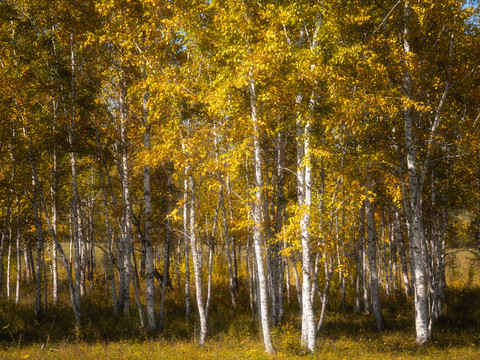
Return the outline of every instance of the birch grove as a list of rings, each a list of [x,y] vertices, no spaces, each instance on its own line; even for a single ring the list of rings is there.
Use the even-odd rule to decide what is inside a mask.
[[[479,62],[479,2],[390,0],[367,4],[344,1],[209,1],[156,3],[144,0],[120,2],[107,0],[51,6],[46,0],[2,2],[0,25],[0,259],[0,295],[18,304],[29,303],[38,321],[68,297],[77,332],[84,326],[82,315],[94,293],[105,297],[115,317],[137,322],[146,334],[164,333],[171,311],[179,312],[192,327],[187,330],[202,347],[209,339],[219,296],[225,292],[234,313],[249,312],[253,328],[261,335],[266,353],[275,354],[286,312],[294,309],[300,332],[299,343],[304,352],[316,353],[329,311],[337,305],[347,313],[365,314],[379,332],[387,329],[390,317],[381,305],[398,296],[411,306],[417,344],[431,343],[437,321],[445,317],[448,262],[453,250],[467,248],[479,257],[480,219]]]

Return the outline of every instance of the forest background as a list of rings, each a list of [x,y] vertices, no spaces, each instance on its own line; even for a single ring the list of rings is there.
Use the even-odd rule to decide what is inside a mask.
[[[468,332],[466,343],[475,351],[479,343],[478,281],[474,278],[480,250],[480,54],[479,5],[477,1],[352,1],[200,1],[106,0],[84,1],[0,0],[0,232],[1,338],[20,349],[23,341],[44,343],[66,340],[153,339],[190,339],[203,346],[220,334],[260,334],[266,354],[288,351],[315,353],[329,348],[320,338],[328,333],[329,313],[343,314],[344,330],[383,332],[396,328],[414,347],[436,343],[435,329],[458,342],[455,325]]]

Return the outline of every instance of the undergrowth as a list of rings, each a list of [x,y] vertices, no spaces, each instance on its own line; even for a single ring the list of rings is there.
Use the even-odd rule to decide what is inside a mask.
[[[82,323],[79,332],[75,330],[73,312],[66,296],[62,295],[58,304],[48,304],[46,313],[38,318],[34,317],[34,288],[31,284],[31,290],[25,293],[21,303],[16,305],[12,300],[0,299],[0,359],[30,358],[61,359],[143,359],[147,358],[156,359],[210,359],[221,358],[260,359],[269,358],[265,355],[258,319],[252,320],[248,294],[243,286],[239,292],[237,307],[232,306],[227,286],[214,286],[208,326],[209,339],[206,347],[201,349],[195,344],[198,337],[198,320],[193,301],[191,317],[186,319],[183,290],[178,288],[169,290],[165,305],[165,327],[163,332],[148,333],[140,329],[137,309],[132,298],[129,315],[114,315],[110,297],[106,295],[102,287],[82,299]],[[382,294],[382,309],[387,322],[387,330],[380,333],[376,331],[373,315],[355,314],[351,301],[352,289],[349,290],[350,300],[342,307],[338,292],[332,291],[326,318],[318,339],[318,352],[312,355],[305,355],[300,346],[300,323],[299,309],[294,292],[290,294],[290,301],[285,298],[283,320],[271,330],[277,352],[276,358],[297,358],[360,359],[383,358],[480,359],[480,287],[475,284],[456,281],[446,289],[444,317],[435,323],[432,342],[425,346],[416,346],[414,332],[414,314],[412,299],[407,299],[401,290],[391,295]],[[157,319],[161,294],[157,293]],[[320,308],[317,302],[314,308]]]

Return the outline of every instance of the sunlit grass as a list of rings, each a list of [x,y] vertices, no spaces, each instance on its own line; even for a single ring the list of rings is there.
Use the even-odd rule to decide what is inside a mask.
[[[17,305],[7,300],[0,300],[0,359],[220,359],[449,359],[480,359],[480,288],[476,282],[477,265],[461,252],[456,258],[453,270],[450,263],[446,276],[456,275],[448,280],[449,285],[446,294],[445,318],[435,324],[432,342],[424,347],[415,344],[412,303],[400,291],[394,296],[383,296],[382,304],[388,327],[387,331],[380,333],[376,331],[372,315],[354,315],[349,302],[346,310],[340,309],[338,295],[333,291],[330,305],[322,331],[319,335],[317,353],[308,355],[303,353],[300,346],[300,322],[298,306],[292,295],[290,304],[286,301],[284,321],[273,329],[273,338],[277,352],[275,356],[266,356],[258,324],[252,323],[247,294],[244,289],[240,294],[237,308],[232,308],[229,292],[225,285],[215,287],[208,327],[209,339],[205,348],[199,348],[195,342],[198,332],[198,321],[193,303],[193,313],[190,319],[186,319],[182,289],[169,290],[166,302],[165,329],[163,333],[145,334],[139,326],[138,315],[132,298],[130,316],[114,316],[110,298],[106,296],[101,286],[94,287],[95,291],[82,299],[83,322],[80,332],[75,332],[73,314],[67,298],[63,295],[58,305],[48,304],[47,314],[43,318],[36,320],[33,314],[33,284],[28,287],[21,304]],[[145,303],[144,293],[141,301]]]

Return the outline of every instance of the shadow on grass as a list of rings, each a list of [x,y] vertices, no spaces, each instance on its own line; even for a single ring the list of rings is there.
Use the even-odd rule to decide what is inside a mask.
[[[129,316],[113,314],[111,299],[103,294],[88,295],[82,299],[82,324],[79,333],[75,331],[73,312],[66,298],[56,305],[49,304],[45,315],[35,320],[32,300],[17,305],[9,300],[0,300],[0,344],[5,347],[10,346],[24,346],[35,343],[39,344],[81,341],[85,343],[128,341],[139,342],[161,338],[173,342],[179,340],[188,341],[196,338],[198,331],[198,322],[194,301],[192,305],[192,316],[186,320],[182,289],[177,289],[169,292],[165,305],[165,328],[163,333],[147,334],[140,328],[137,310],[132,297]],[[429,347],[443,349],[453,346],[480,346],[480,288],[465,288],[461,289],[449,289],[446,294],[445,317],[435,324],[432,343],[420,350],[414,340],[413,308],[410,301],[400,293],[382,299],[383,311],[389,328],[383,332],[376,331],[373,315],[353,314],[352,307],[345,310],[329,309],[319,339],[323,347],[336,342],[357,343],[362,346],[386,353],[406,352],[414,355],[421,351],[428,351]],[[258,336],[258,326],[252,322],[247,292],[240,292],[236,309],[231,305],[228,288],[215,288],[208,323],[209,336],[212,340],[235,339]],[[285,318],[274,331],[274,336],[280,347],[298,350],[300,323],[298,303],[285,304]],[[159,304],[156,311],[158,319]],[[157,294],[157,303],[161,297]]]

